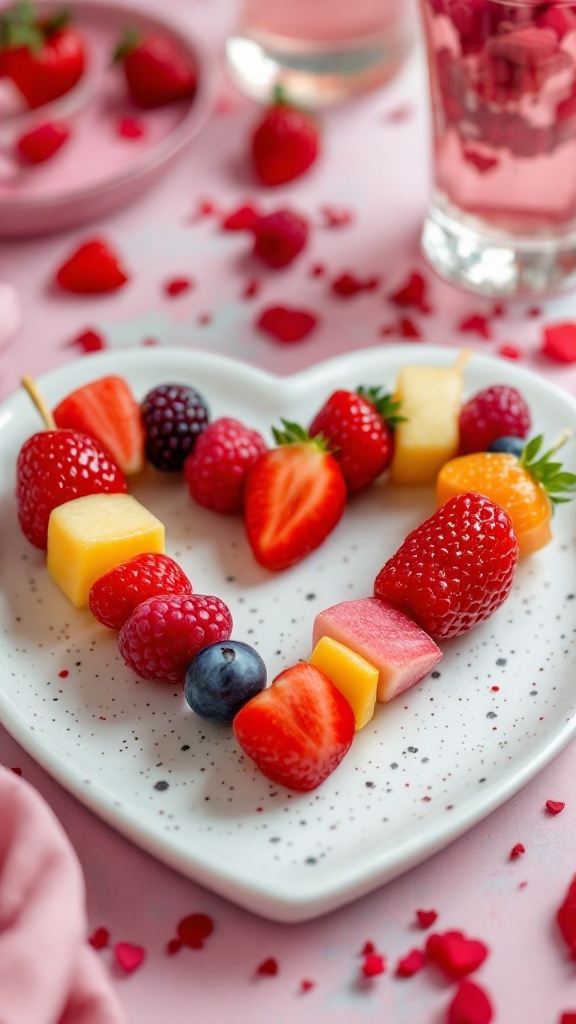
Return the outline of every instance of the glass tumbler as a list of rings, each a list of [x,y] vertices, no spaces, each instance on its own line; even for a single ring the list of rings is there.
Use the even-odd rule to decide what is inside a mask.
[[[489,0],[420,0],[427,54],[432,113],[432,193],[422,236],[422,248],[428,261],[445,279],[484,295],[508,297],[547,295],[576,285],[576,4]]]
[[[337,103],[374,88],[391,78],[401,66],[413,38],[416,15],[412,0],[243,0],[240,6],[236,28],[227,41],[226,52],[228,66],[233,79],[244,92],[261,101],[269,100],[275,86],[281,86],[293,101],[316,107]]]

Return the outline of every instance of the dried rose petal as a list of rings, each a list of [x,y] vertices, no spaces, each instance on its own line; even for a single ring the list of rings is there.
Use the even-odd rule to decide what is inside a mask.
[[[183,293],[188,291],[193,287],[193,283],[191,279],[183,277],[178,277],[170,280],[165,283],[164,288],[165,294],[170,297],[176,297]]]
[[[525,853],[525,846],[521,843],[516,843],[512,848],[510,852],[510,858],[511,860],[519,858],[523,854]]]
[[[320,212],[324,220],[323,226],[329,228],[339,228],[350,224],[354,218],[352,211],[348,209],[340,208],[329,205],[325,205],[321,207]]]
[[[438,914],[436,910],[417,910],[416,913],[417,922],[421,928],[425,929],[431,926],[437,920]]]
[[[367,940],[364,945],[361,951],[360,955],[365,957],[372,954],[376,952],[376,948],[373,942],[369,940]]]
[[[182,944],[188,947],[197,949],[202,948],[205,939],[208,938],[214,929],[214,924],[212,920],[208,915],[201,913],[193,913],[180,920],[176,929],[178,938]]]
[[[466,162],[470,163],[481,173],[486,173],[498,166],[499,162],[498,158],[484,153],[469,146],[464,146],[462,150],[463,155]]]
[[[576,1010],[572,1011],[569,1011],[562,1013],[559,1024],[576,1024]]]
[[[460,979],[476,970],[484,961],[488,954],[488,947],[479,940],[467,938],[462,932],[456,930],[432,934],[428,939],[426,945],[426,954],[429,961],[443,970],[445,974],[454,979]]]
[[[331,291],[342,297],[347,298],[367,289],[369,285],[367,282],[360,279],[350,272],[345,272],[334,279],[331,285]]]
[[[427,284],[422,274],[418,272],[412,272],[405,283],[395,292],[389,296],[390,301],[399,306],[403,307],[407,307],[411,306],[419,309],[423,312],[429,312],[429,306],[426,299],[426,294]]]
[[[133,140],[144,137],[147,133],[147,129],[144,123],[141,119],[135,117],[125,116],[118,121],[117,128],[117,132],[121,137]]]
[[[459,986],[453,999],[448,1008],[446,1024],[490,1024],[493,1018],[493,1011],[487,993],[475,983],[469,980],[464,980]]]
[[[245,285],[240,296],[244,299],[250,299],[256,296],[260,292],[261,288],[261,282],[256,279],[250,279]]]
[[[571,363],[576,362],[576,323],[567,322],[546,326],[544,330],[544,340],[541,349],[543,354],[556,361],[563,363]]]
[[[258,328],[280,342],[289,343],[301,341],[314,329],[318,322],[317,316],[306,311],[282,306],[271,306],[264,310],[259,316],[256,322]]]
[[[405,338],[420,339],[422,336],[422,332],[416,323],[411,318],[405,317],[400,320],[400,335]]]
[[[182,949],[182,943],[178,938],[174,938],[168,941],[166,948],[167,955],[174,955]]]
[[[423,968],[426,962],[426,958],[424,952],[419,949],[414,949],[398,960],[395,972],[397,977],[406,978],[412,977]]]
[[[365,956],[361,969],[364,976],[368,978],[379,975],[385,972],[385,960],[383,956],[375,953],[372,953]]]
[[[315,983],[309,979],[302,979],[300,986],[300,991],[304,993],[312,989]]]
[[[103,927],[99,927],[89,936],[88,940],[89,944],[95,949],[99,950],[105,948],[108,944],[110,937],[109,931]]]
[[[114,948],[114,953],[119,966],[128,973],[130,973],[138,968],[142,963],[145,958],[145,950],[143,947],[126,942],[118,942]]]
[[[82,332],[82,333],[67,343],[67,347],[75,347],[79,349],[81,353],[86,354],[106,348],[106,343],[102,335],[92,329]]]
[[[565,807],[565,802],[559,801],[555,801],[550,799],[546,801],[546,810],[552,815],[556,815],[562,811]]]
[[[262,975],[275,976],[278,972],[279,969],[278,964],[275,958],[270,957],[261,962],[257,969],[257,974]]]
[[[519,360],[521,357],[521,353],[519,349],[515,346],[508,344],[503,344],[497,349],[497,353],[504,358],[512,360]]]
[[[475,333],[486,339],[492,338],[492,331],[488,317],[480,314],[473,314],[459,321],[458,330],[463,333]]]
[[[563,902],[557,912],[557,921],[563,938],[566,944],[574,956],[576,956],[576,875],[571,882],[568,890]]]
[[[225,216],[221,222],[222,229],[228,231],[251,231],[261,216],[260,210],[253,204],[249,203],[244,203]]]

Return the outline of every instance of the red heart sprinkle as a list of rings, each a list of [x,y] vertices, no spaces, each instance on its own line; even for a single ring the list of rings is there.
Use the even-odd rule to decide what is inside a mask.
[[[453,999],[448,1008],[446,1024],[490,1024],[493,1018],[493,1010],[487,994],[481,987],[467,979],[460,984]]]
[[[510,859],[516,859],[525,853],[525,847],[522,843],[518,843],[513,846],[510,852]]]
[[[385,972],[385,961],[383,956],[373,953],[372,953],[365,956],[362,966],[362,973],[367,978],[376,976]]]
[[[492,330],[488,318],[480,314],[474,314],[462,319],[458,325],[458,330],[463,333],[474,333],[485,339],[490,339],[492,336]]]
[[[104,349],[106,345],[104,338],[100,334],[93,330],[88,330],[83,332],[68,343],[66,347],[76,347],[83,353],[88,353]]]
[[[145,957],[145,952],[144,948],[127,942],[120,942],[115,945],[114,950],[116,959],[121,968],[128,973],[130,973],[139,967],[142,963]]]
[[[430,927],[436,920],[439,914],[434,910],[417,910],[416,913],[418,924],[424,929]]]
[[[271,306],[262,312],[256,322],[258,328],[280,342],[289,343],[301,341],[314,329],[318,321],[315,315],[306,311],[280,306]]]
[[[177,925],[177,934],[178,938],[182,944],[188,947],[197,949],[202,948],[205,939],[209,937],[215,927],[212,920],[208,915],[201,913],[194,913],[182,919]]]
[[[429,961],[439,967],[450,977],[454,979],[460,979],[476,970],[484,961],[488,954],[488,947],[479,940],[469,939],[461,931],[446,931],[448,932],[434,934],[429,937],[426,944],[426,953]]]
[[[558,362],[570,364],[576,361],[576,323],[559,323],[561,324],[550,325],[544,329],[544,340],[541,349],[542,353],[551,359]]]
[[[314,987],[314,982],[309,979],[304,979],[301,981],[300,990],[304,992],[308,991]]]
[[[89,944],[95,949],[99,950],[105,948],[108,944],[110,936],[109,931],[103,927],[97,927],[88,939]]]
[[[399,306],[403,307],[412,306],[418,308],[423,312],[429,312],[429,308],[426,298],[426,282],[422,274],[418,272],[412,272],[409,276],[405,284],[400,287],[397,291],[389,296],[390,301]]]
[[[576,956],[576,876],[574,876],[564,900],[557,912],[557,922],[564,940],[574,956]]]
[[[565,807],[565,802],[550,800],[546,800],[546,808],[548,812],[552,815],[556,815],[562,811]]]
[[[278,964],[275,958],[269,957],[260,964],[257,969],[257,973],[261,975],[275,976],[279,971]]]
[[[399,959],[396,968],[395,973],[397,977],[406,978],[411,977],[424,967],[426,960],[425,955],[421,949],[413,949],[405,956]]]

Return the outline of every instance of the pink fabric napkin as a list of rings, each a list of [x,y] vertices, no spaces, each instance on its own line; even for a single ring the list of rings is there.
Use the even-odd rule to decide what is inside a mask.
[[[0,1024],[123,1024],[125,1017],[103,966],[86,940],[87,926],[84,902],[84,882],[81,868],[71,844],[55,816],[37,792],[14,773],[0,767]]]

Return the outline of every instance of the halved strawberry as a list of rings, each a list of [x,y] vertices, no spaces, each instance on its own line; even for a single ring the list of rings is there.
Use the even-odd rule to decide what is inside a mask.
[[[125,474],[130,475],[141,471],[144,464],[144,434],[139,405],[125,379],[115,375],[108,375],[80,387],[64,398],[52,412],[57,427],[73,429],[98,439]]]
[[[275,782],[297,791],[308,791],[317,787],[338,765],[350,747],[354,736],[355,722],[352,708],[333,683],[322,671],[307,663],[302,662],[280,673],[269,687],[250,699],[233,718],[233,730],[242,749],[256,764],[265,776]]]
[[[296,563],[320,545],[337,524],[344,511],[347,492],[345,480],[338,462],[327,450],[323,437],[313,438],[297,424],[282,420],[283,432],[274,428],[273,433],[278,446],[263,455],[248,474],[244,496],[244,517],[248,539],[257,560],[264,567],[274,570],[284,569]]]

